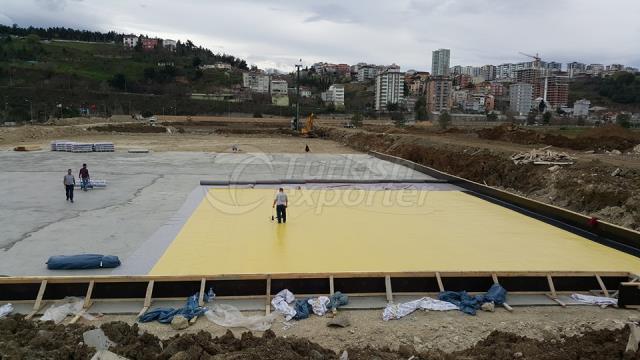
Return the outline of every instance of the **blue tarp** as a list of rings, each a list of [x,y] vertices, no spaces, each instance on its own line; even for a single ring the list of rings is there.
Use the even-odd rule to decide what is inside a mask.
[[[146,322],[157,321],[161,323],[171,323],[171,322],[175,316],[180,315],[184,316],[187,320],[191,320],[194,317],[203,315],[207,309],[206,307],[200,307],[198,304],[199,292],[198,292],[188,298],[184,307],[175,309],[176,308],[163,307],[155,308],[146,312],[138,318],[140,322]],[[204,297],[205,302],[210,302],[215,296],[211,288],[208,293]]]
[[[348,296],[338,291],[337,290],[334,294],[329,297],[330,301],[328,305],[327,306],[328,309],[336,309],[341,306],[347,305],[348,303]]]
[[[505,289],[498,284],[493,284],[486,294],[482,295],[471,296],[465,291],[456,292],[450,291],[441,292],[439,295],[440,300],[449,302],[459,307],[462,312],[472,315],[476,315],[476,310],[480,308],[483,303],[489,302],[493,302],[497,305],[501,305],[505,302],[507,293]]]
[[[52,256],[48,259],[47,264],[48,269],[53,270],[88,269],[111,268],[118,267],[121,263],[118,256],[94,254],[81,254],[79,255],[72,255],[68,256],[66,255]]]
[[[293,306],[296,312],[295,316],[292,318],[295,320],[300,320],[305,319],[309,317],[313,310],[312,305],[309,304],[308,301],[311,298],[305,298],[307,299],[300,300],[296,300]]]

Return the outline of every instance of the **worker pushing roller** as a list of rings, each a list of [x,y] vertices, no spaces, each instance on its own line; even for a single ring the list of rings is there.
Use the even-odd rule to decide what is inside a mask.
[[[272,206],[276,208],[276,212],[278,223],[286,223],[286,209],[288,205],[288,197],[284,192],[284,188],[279,188],[279,190],[275,197],[273,204]]]

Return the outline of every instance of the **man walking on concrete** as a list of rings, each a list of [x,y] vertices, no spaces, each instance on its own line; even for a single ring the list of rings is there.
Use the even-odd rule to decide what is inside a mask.
[[[73,175],[72,174],[72,170],[68,168],[68,173],[64,176],[63,180],[63,184],[65,187],[66,196],[66,200],[71,202],[71,203],[75,202],[73,200],[73,194],[75,183],[75,179]]]
[[[85,191],[89,190],[88,189],[89,184],[90,180],[90,177],[86,163],[82,165],[84,166],[80,169],[79,176],[80,181],[81,179],[81,189]]]
[[[286,223],[286,209],[288,205],[288,200],[287,196],[284,192],[283,188],[279,188],[279,192],[277,193],[272,206],[276,208],[276,210],[278,223]]]

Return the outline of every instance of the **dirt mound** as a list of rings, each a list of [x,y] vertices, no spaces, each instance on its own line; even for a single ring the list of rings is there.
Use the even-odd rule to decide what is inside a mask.
[[[155,336],[141,332],[137,325],[129,325],[123,322],[104,323],[101,328],[110,340],[117,344],[109,350],[128,359],[280,359],[288,360],[299,359],[337,359],[342,355],[303,338],[289,337],[277,337],[271,330],[258,337],[249,332],[243,333],[239,339],[228,330],[224,336],[216,337],[205,331],[192,334],[180,334],[162,341]],[[541,359],[545,360],[576,359],[640,359],[640,354],[624,353],[629,333],[628,328],[612,330],[588,330],[578,336],[552,337],[542,340],[528,338],[505,332],[495,331],[468,349],[451,353],[446,353],[436,349],[420,353],[411,345],[401,345],[398,349],[376,348],[374,344],[361,348],[355,347],[346,349],[350,360],[369,359],[393,360],[412,358],[416,360],[422,359],[441,360],[466,359]],[[0,359],[89,359],[95,351],[83,344],[82,334],[94,327],[79,325],[55,325],[51,322],[43,323],[25,320],[20,314],[0,320]]]
[[[89,127],[88,129],[93,131],[104,132],[110,132],[133,133],[166,133],[167,129],[163,126],[153,126],[142,124],[108,124],[108,125]]]
[[[56,325],[52,322],[43,323],[26,320],[20,314],[0,320],[0,359],[75,359],[82,360],[91,358],[95,351],[82,343],[82,334],[93,328],[81,325]]]
[[[617,150],[624,151],[632,148],[640,142],[639,136],[630,131],[617,126],[609,126],[591,129],[573,139],[562,135],[551,134],[533,130],[525,129],[509,124],[504,124],[493,128],[480,129],[476,131],[479,138],[490,140],[498,140],[527,145],[542,144],[577,150],[593,150],[597,151],[612,150]]]

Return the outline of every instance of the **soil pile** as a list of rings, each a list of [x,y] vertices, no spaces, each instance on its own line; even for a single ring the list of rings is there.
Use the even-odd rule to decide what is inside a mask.
[[[322,128],[315,132],[321,137],[333,140],[360,151],[376,151],[400,157],[454,175],[491,186],[502,188],[531,198],[592,216],[633,229],[640,229],[640,171],[632,169],[623,169],[615,176],[616,167],[603,165],[599,163],[577,163],[569,167],[564,167],[552,172],[547,167],[530,164],[522,165],[515,165],[508,154],[482,149],[467,148],[455,145],[435,145],[427,139],[410,135],[377,133],[358,130],[329,128]]]
[[[104,132],[109,132],[132,133],[166,133],[167,129],[163,126],[153,126],[142,124],[108,124],[108,125],[89,127],[88,129],[93,131]]]
[[[574,138],[569,138],[565,136],[547,133],[526,129],[510,124],[504,124],[493,128],[481,129],[476,132],[479,138],[490,140],[498,140],[527,145],[542,144],[578,150],[584,150],[605,151],[616,150],[623,151],[631,149],[640,142],[640,136],[630,131],[614,125],[591,129],[583,134]]]
[[[182,334],[163,340],[147,333],[141,333],[136,323],[131,326],[122,322],[104,323],[101,328],[110,340],[117,344],[109,350],[130,359],[275,359],[291,360],[296,359],[339,359],[341,354],[325,348],[306,339],[293,337],[288,338],[278,337],[270,330],[256,337],[250,332],[243,333],[239,339],[228,330],[225,335],[213,338],[210,333],[203,331],[193,334]],[[437,349],[419,354],[412,345],[402,345],[397,349],[368,347],[346,349],[350,360],[369,359],[423,359],[442,360],[465,359],[542,359],[546,360],[565,359],[640,359],[640,354],[624,353],[629,332],[626,328],[614,330],[589,330],[581,335],[537,340],[499,331],[495,331],[468,349],[451,353],[445,353]],[[24,320],[23,316],[17,315],[0,320],[0,359],[89,359],[95,351],[83,344],[82,333],[94,327],[79,325],[55,325],[51,322],[43,323]]]

